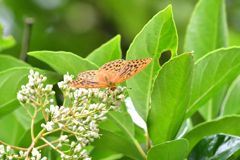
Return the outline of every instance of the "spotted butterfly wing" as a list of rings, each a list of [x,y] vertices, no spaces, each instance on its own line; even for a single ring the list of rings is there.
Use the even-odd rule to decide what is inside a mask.
[[[127,61],[121,69],[117,76],[115,77],[116,81],[115,79],[115,84],[116,84],[120,83],[130,78],[141,71],[142,70],[151,62],[152,58],[144,58],[146,59],[141,59],[131,60]]]
[[[100,76],[98,70],[91,70],[89,71],[83,72],[78,75],[78,78],[69,83],[68,82],[68,86],[76,88],[100,88],[107,87],[107,85],[103,83],[100,82],[102,81],[99,81]]]
[[[113,90],[115,90],[116,86],[116,84],[120,83],[128,79],[142,70],[150,63],[152,59],[150,58],[144,58],[146,59],[141,59],[131,60],[126,62],[125,60],[121,59],[110,62],[105,64],[98,70],[92,70],[80,73],[78,78],[67,84],[69,86],[77,88],[99,88],[108,87]]]
[[[117,59],[119,60],[112,61],[103,65],[99,70],[100,73],[105,75],[107,78],[107,79],[112,81],[116,78],[120,71],[123,67],[126,62],[126,61],[122,59]]]

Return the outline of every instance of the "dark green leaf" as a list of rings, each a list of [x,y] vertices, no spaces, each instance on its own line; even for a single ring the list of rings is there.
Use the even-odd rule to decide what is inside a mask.
[[[189,143],[189,148],[187,154],[188,155],[196,144],[202,139],[207,136],[209,136],[215,134],[221,133],[233,135],[240,136],[240,124],[239,126],[240,120],[240,116],[234,115],[236,116],[227,116],[217,120],[214,120],[202,123],[193,128],[190,132],[187,133],[183,138],[187,139]]]
[[[233,136],[222,134],[217,134],[219,135],[214,135],[203,138],[193,149],[190,154],[188,158],[188,160],[193,160],[200,159],[204,160],[208,159],[215,160],[225,160],[231,156],[234,153],[240,149],[240,137]]]

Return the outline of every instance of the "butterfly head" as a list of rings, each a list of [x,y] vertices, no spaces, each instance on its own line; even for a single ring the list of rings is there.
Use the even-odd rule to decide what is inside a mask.
[[[108,88],[112,90],[113,92],[116,88],[116,85],[110,81],[108,84]]]

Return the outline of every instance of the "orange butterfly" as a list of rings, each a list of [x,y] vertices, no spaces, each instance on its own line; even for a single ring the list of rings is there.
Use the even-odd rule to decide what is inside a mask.
[[[116,60],[105,64],[98,70],[92,70],[80,73],[78,76],[78,78],[67,84],[68,86],[78,88],[99,88],[108,87],[112,90],[116,90],[116,84],[120,83],[128,79],[142,70],[151,62],[152,58],[147,58],[143,59],[139,59],[126,61],[122,59]]]

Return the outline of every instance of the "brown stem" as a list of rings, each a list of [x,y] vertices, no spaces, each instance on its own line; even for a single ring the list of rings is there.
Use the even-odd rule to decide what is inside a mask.
[[[20,58],[21,60],[26,61],[26,58],[29,46],[30,37],[32,26],[32,25],[34,22],[33,18],[29,18],[31,17],[27,18],[26,17],[25,22],[26,25],[25,30],[23,40],[22,48]]]

